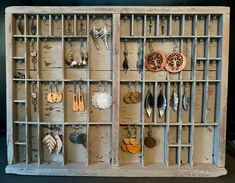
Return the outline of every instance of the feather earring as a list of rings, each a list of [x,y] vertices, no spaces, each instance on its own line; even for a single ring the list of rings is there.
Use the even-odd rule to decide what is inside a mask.
[[[179,98],[177,92],[175,90],[175,85],[172,93],[170,104],[171,102],[171,106],[174,112],[176,112],[178,109]]]
[[[150,118],[151,115],[153,110],[154,104],[154,98],[150,90],[150,86],[148,89],[148,90],[145,100],[145,106],[144,104],[146,112],[148,117]]]
[[[129,68],[128,59],[127,60],[128,54],[127,46],[126,43],[126,39],[124,45],[124,50],[123,55],[124,53],[124,60],[122,66],[124,70],[125,74],[126,74]]]
[[[187,89],[188,91],[187,87],[188,87],[186,83],[186,86],[184,88],[183,101],[183,105],[182,105],[184,110],[187,111],[189,110],[189,98],[188,93]]]
[[[163,89],[163,87],[162,87],[159,95],[157,100],[157,104],[159,112],[159,116],[162,117],[166,109],[167,103],[167,102]]]

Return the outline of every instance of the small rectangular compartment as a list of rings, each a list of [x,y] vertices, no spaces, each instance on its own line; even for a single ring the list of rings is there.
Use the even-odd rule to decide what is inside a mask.
[[[120,51],[120,79],[130,81],[134,79],[135,80],[142,80],[143,78],[143,41],[140,39],[123,39],[121,40]],[[123,67],[124,61],[127,58],[128,68],[126,72]],[[139,66],[137,70],[137,62],[139,62]],[[127,53],[127,56],[124,55]]]
[[[203,109],[203,96],[202,98],[203,94],[204,83],[201,82],[197,82],[195,88],[195,92],[194,107],[194,119],[195,123],[202,123]]]
[[[128,93],[129,95],[132,94],[128,92],[134,92],[134,86],[136,85],[130,82],[121,82],[120,87],[120,110],[119,108],[120,123],[138,123],[142,121],[142,99],[141,101],[137,103],[133,103],[131,102],[129,96],[128,98]],[[142,97],[142,84],[140,83],[138,83],[138,90],[141,94]],[[125,98],[126,96],[127,100]]]
[[[111,103],[111,106],[105,109],[102,109],[95,106],[94,105],[92,102],[92,98],[96,92],[103,92],[108,93],[111,97],[112,95],[112,83],[110,82],[104,82],[100,81],[102,82],[90,82],[89,87],[89,122],[95,122],[108,123],[112,123],[112,113],[113,107]]]
[[[196,26],[197,30],[197,34],[198,36],[202,36],[207,35],[206,29],[208,29],[207,26],[207,16],[203,15],[198,15],[197,18],[197,28]]]
[[[13,128],[14,134],[14,140],[15,144],[22,145],[27,145],[25,144],[26,142],[26,125],[24,124],[14,124],[14,130]]]
[[[65,67],[64,69],[65,79],[74,80],[83,80],[88,79],[88,71],[89,69],[88,64],[89,60],[87,62],[87,58],[89,59],[87,45],[87,41],[86,39],[74,38],[66,38],[68,39],[64,39],[64,57]],[[74,66],[72,62],[72,60],[76,62],[78,64]],[[81,65],[79,67],[78,63],[79,65],[81,61]],[[102,74],[100,71],[99,74]]]
[[[156,140],[156,145],[152,148],[150,148],[146,146],[144,146],[144,160],[145,166],[152,165],[150,164],[157,163],[164,163],[164,145],[165,141],[164,139],[165,127],[163,126],[146,126],[144,130],[144,138],[145,140],[148,136],[149,128],[150,127],[152,133],[152,137]]]
[[[13,84],[13,100],[20,101],[25,101],[26,97],[25,99],[26,94],[25,89],[26,88],[25,83],[24,81],[14,81]]]
[[[205,50],[206,44],[206,39],[200,38],[198,40],[197,38],[197,43],[196,47],[197,53],[196,54],[198,59],[203,58],[207,57],[206,56]]]
[[[112,127],[109,125],[90,125],[89,127],[89,131],[88,140],[89,138],[88,150],[89,154],[88,155],[89,160],[89,164],[103,163],[109,165],[111,161],[111,155],[112,151],[111,146],[112,145],[111,136]]]
[[[39,94],[39,86],[37,82],[35,81],[29,81],[31,82],[27,82],[27,102],[28,100],[27,107],[27,120],[30,122],[38,122],[39,120],[39,99],[40,101]]]
[[[215,36],[219,35],[219,29],[220,19],[221,19],[220,15],[213,14],[211,15],[210,16],[209,26],[210,36]]]
[[[207,123],[215,123],[216,121],[216,113],[217,103],[216,98],[217,84],[215,83],[209,83],[208,85],[207,102]]]
[[[181,150],[181,166],[185,166],[189,165],[190,152],[190,148],[188,147],[182,147]]]
[[[67,126],[66,124],[65,129],[64,135],[65,155],[65,164],[78,163],[85,165],[87,164],[87,129],[86,125],[75,125]],[[76,140],[76,137],[79,138],[79,140]],[[81,138],[85,138],[84,139],[80,139]]]
[[[145,19],[143,15],[135,15],[131,18],[133,18],[133,36],[143,36],[144,34],[144,23]]]
[[[133,22],[132,17],[132,15],[124,14],[126,15],[122,15],[121,17],[120,24],[120,35],[123,36],[130,36],[132,31],[132,20]]]
[[[76,35],[81,36],[87,36],[87,29],[88,23],[86,22],[88,22],[87,18],[88,16],[84,14],[78,14],[80,15],[75,15],[76,17]]]
[[[178,147],[169,147],[169,155],[168,156],[169,166],[177,165],[178,163],[178,158],[177,160],[178,152]]]
[[[211,38],[209,42],[209,57],[212,58],[218,58],[218,44],[219,40],[214,38]]]
[[[146,18],[146,36],[155,36],[157,31],[156,26],[158,22],[158,17],[160,16],[156,15],[152,14],[154,15],[147,15]]]
[[[43,36],[47,36],[50,35],[49,32],[50,28],[51,30],[49,20],[49,15],[45,14],[41,14],[43,15],[39,15],[39,35]]]
[[[214,144],[213,146],[214,136],[214,128],[208,126],[207,128],[203,127],[195,127],[194,130],[193,145],[194,149],[193,158],[194,165],[196,165],[200,163],[212,163],[213,159],[213,150]]]
[[[38,102],[40,102],[39,111],[40,117],[39,115],[40,122],[45,122],[56,123],[63,122],[64,120],[64,107],[63,90],[64,92],[63,83],[61,82],[56,81],[52,81],[50,82],[40,82],[39,85],[39,98],[42,99]],[[61,93],[62,97],[62,98],[61,102],[55,102],[53,99],[53,94],[50,92],[57,92]]]
[[[124,143],[124,139],[129,138],[128,135],[128,129],[130,129],[131,135],[131,137],[134,137],[136,134],[136,138],[139,142],[140,140],[140,144],[142,147],[141,140],[141,130],[142,130],[140,126],[126,125],[121,125],[119,131],[120,129],[119,136],[119,162],[120,166],[122,166],[130,164],[135,164],[140,165],[142,157],[141,151],[136,153],[130,153],[125,145],[128,145]],[[135,135],[135,131],[136,129],[136,133]],[[131,148],[131,144],[130,147],[128,148]],[[125,147],[122,147],[123,146]]]
[[[65,86],[64,93],[65,91],[64,102],[64,106],[65,114],[64,112],[65,122],[70,122],[85,123],[87,122],[88,112],[89,99],[88,97],[89,93],[88,89],[87,82],[81,81],[71,81],[69,82],[65,82]],[[77,100],[79,101],[81,100],[76,99],[76,97],[79,97],[79,94],[83,94],[81,96],[83,96],[84,100],[84,111],[79,111],[82,110],[82,104],[79,110],[79,106],[79,103],[77,104],[76,102]],[[74,105],[75,107],[73,108]],[[75,106],[77,106],[78,105],[78,107]]]
[[[64,60],[62,52],[63,51],[62,47],[62,43],[61,39],[55,38],[53,39],[40,39],[39,46],[39,51],[40,57],[39,61],[40,65],[40,79],[49,80],[56,80],[63,79],[64,77],[64,67],[63,69],[64,64],[63,60]]]
[[[169,33],[170,27],[169,23],[170,25],[169,17],[171,16],[167,15],[160,15],[159,18],[159,26],[158,24],[159,30],[159,35],[162,36],[168,36],[170,32]]]
[[[18,121],[25,122],[26,118],[26,112],[25,105],[25,101],[14,101],[13,108],[14,106],[13,113],[13,117],[14,121]]]
[[[37,31],[37,25],[38,27],[37,22],[37,15],[29,14],[28,13],[26,20],[26,33],[27,35],[31,35],[34,36],[38,34]]]
[[[62,25],[62,15],[60,15],[54,14],[56,15],[51,15],[51,34],[54,36],[61,36],[62,34],[62,28],[63,30]]]
[[[25,33],[25,23],[24,14],[18,14],[14,16],[13,19],[13,35],[24,35]]]
[[[182,29],[181,31],[182,21],[182,15],[173,15],[172,18],[172,25],[171,30],[172,28],[172,34],[173,36],[177,36],[182,35]]]
[[[28,37],[26,40],[26,49],[28,50],[26,54],[27,62],[27,78],[32,79],[38,79],[38,72],[39,74],[38,65],[39,65],[38,62],[39,55],[38,54],[38,43],[37,41],[38,39],[34,37]]]
[[[66,14],[65,16],[64,14],[64,29],[63,27],[64,31],[64,35],[68,35],[69,36],[74,35],[74,16],[70,14]]]
[[[194,20],[194,16],[192,15],[185,15],[184,30],[184,35],[186,36],[190,36],[194,35],[193,32],[194,34],[193,30]]]
[[[13,55],[14,57],[18,57],[25,58],[25,39],[21,37],[16,37],[14,38],[13,39],[13,44],[15,45],[13,49]]]
[[[189,145],[191,142],[190,138],[191,130],[192,127],[190,126],[182,126],[181,133],[181,145]]]
[[[40,139],[39,138],[38,129],[38,125],[28,125],[28,153],[29,163],[38,163],[39,157],[39,143],[41,143]]]
[[[26,147],[27,146],[23,145],[16,144],[14,148],[15,154],[14,152],[15,158],[15,163],[26,163]]]
[[[179,141],[178,137],[179,139],[179,127],[177,126],[170,126],[169,128],[168,141],[170,145],[177,145],[178,143],[178,139]]]

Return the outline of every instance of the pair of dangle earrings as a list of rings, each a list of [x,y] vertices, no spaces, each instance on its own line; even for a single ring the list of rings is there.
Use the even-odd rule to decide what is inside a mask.
[[[108,40],[110,36],[110,31],[109,33],[106,27],[106,21],[105,23],[106,18],[105,16],[103,20],[103,24],[102,28],[96,29],[95,23],[93,26],[91,30],[90,29],[90,34],[97,50],[101,49],[100,48],[97,41],[99,37],[100,39],[101,37],[101,39],[107,49],[109,49]],[[95,17],[92,18],[95,19]]]
[[[181,53],[175,50],[179,47],[176,44],[174,48],[173,47],[173,52],[166,55],[159,51],[154,51],[153,47],[152,47],[151,43],[149,43],[150,51],[150,53],[146,55],[145,60],[145,66],[148,70],[152,72],[156,72],[161,71],[165,66],[165,68],[168,72],[175,73],[182,71],[186,65],[186,57]]]

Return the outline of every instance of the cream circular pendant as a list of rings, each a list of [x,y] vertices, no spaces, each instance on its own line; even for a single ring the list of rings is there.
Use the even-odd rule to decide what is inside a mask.
[[[111,106],[112,102],[112,98],[110,94],[105,92],[96,92],[92,97],[92,101],[91,99],[93,106],[95,106],[96,108],[103,109],[107,109]]]

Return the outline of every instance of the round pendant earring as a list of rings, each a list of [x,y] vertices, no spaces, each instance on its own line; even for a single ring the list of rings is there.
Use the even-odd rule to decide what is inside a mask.
[[[54,99],[53,101],[54,95],[55,94],[52,90],[53,85],[52,87],[52,85],[54,84],[50,83],[50,91],[47,95],[47,101],[50,103],[54,103]]]
[[[176,73],[182,71],[186,65],[186,57],[181,53],[175,50],[179,47],[177,45],[173,48],[173,52],[167,55],[166,58],[166,62],[167,62],[165,66],[165,69],[170,72],[172,73]]]
[[[128,88],[129,91],[128,92],[125,96],[124,94],[123,101],[127,104],[131,104],[132,103],[131,98],[131,96],[133,92],[131,91],[131,87],[132,83],[129,83]]]
[[[149,43],[150,53],[145,56],[145,66],[148,70],[152,72],[156,72],[160,71],[164,68],[166,64],[166,60],[164,54],[159,51],[154,51],[153,47],[152,47],[151,43]]]
[[[151,128],[149,128],[148,133],[148,138],[147,136],[144,140],[144,145],[149,148],[154,148],[156,146],[157,142],[157,140],[156,139],[152,137],[152,132]]]
[[[62,93],[58,92],[58,86],[57,88],[58,83],[57,82],[55,83],[56,91],[53,96],[53,101],[57,103],[61,102],[63,98]]]
[[[131,100],[133,104],[135,104],[139,102],[140,102],[141,98],[141,93],[137,91],[136,90],[138,83],[136,83],[135,86],[135,90],[131,95]]]

